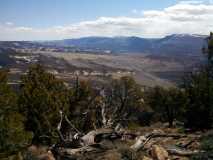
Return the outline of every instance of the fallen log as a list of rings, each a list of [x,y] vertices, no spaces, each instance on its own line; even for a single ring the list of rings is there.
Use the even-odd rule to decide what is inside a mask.
[[[204,153],[204,151],[197,150],[191,151],[192,150],[187,150],[176,147],[169,148],[171,147],[166,147],[167,152],[170,154],[178,156],[190,156],[195,155],[200,153]]]
[[[104,129],[100,129],[91,131],[85,135],[81,138],[81,142],[82,146],[87,146],[95,144],[100,142],[105,139],[109,140],[118,139],[116,138],[120,138],[122,137],[118,134],[112,129],[108,129],[102,128]]]
[[[167,137],[165,138],[171,137],[176,139],[181,138],[187,137],[185,136],[187,135],[177,134],[167,134],[154,131],[154,132],[146,134],[147,135],[137,137],[136,140],[135,144],[134,144],[129,148],[131,148],[136,151],[140,150],[140,149],[144,148],[144,147],[151,139],[156,138],[160,138],[160,137],[164,138]]]
[[[90,146],[84,146],[84,147],[72,149],[65,148],[61,150],[61,153],[65,155],[80,155],[84,154],[88,152],[93,152],[98,151],[98,149]]]
[[[130,148],[136,151],[137,151],[144,147],[144,146],[148,140],[145,136],[139,136],[141,137],[137,137],[136,140],[135,144],[133,144]]]

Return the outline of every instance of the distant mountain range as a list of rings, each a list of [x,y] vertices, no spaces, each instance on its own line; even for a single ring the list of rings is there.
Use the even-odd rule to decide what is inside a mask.
[[[201,35],[179,34],[173,34],[175,35],[170,35],[163,38],[147,39],[148,38],[132,37],[88,37],[76,39],[68,39],[51,41],[33,42],[24,41],[14,42],[0,42],[0,52],[2,47],[3,48],[33,49],[39,48],[45,50],[45,48],[53,48],[59,51],[74,51],[78,52],[85,51],[83,52],[114,53],[145,53],[149,54],[180,55],[200,55],[202,47],[205,45],[205,40],[206,36]]]
[[[67,39],[63,40],[55,41],[44,42],[43,44],[54,45],[59,46],[76,47],[83,50],[94,51],[117,53],[145,53],[168,54],[199,54],[201,53],[201,49],[204,45],[205,43],[204,38],[205,40],[206,36],[199,35],[181,34],[175,34],[173,35],[167,36],[163,38],[150,39],[135,37],[111,37],[113,38],[105,37],[88,37],[76,39]]]

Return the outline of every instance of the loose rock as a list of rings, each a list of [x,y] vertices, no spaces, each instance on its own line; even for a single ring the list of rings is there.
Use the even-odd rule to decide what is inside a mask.
[[[151,151],[152,158],[154,158],[156,160],[168,160],[169,158],[168,152],[162,147],[157,145],[153,145]]]
[[[153,159],[146,156],[145,157],[144,155],[143,160],[153,160]]]

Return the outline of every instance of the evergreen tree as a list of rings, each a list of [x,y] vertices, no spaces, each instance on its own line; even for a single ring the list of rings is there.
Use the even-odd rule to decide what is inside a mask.
[[[56,128],[57,130],[57,125],[60,119],[60,115],[59,113],[61,109],[65,114],[68,108],[67,105],[68,101],[67,92],[67,88],[62,81],[58,80],[55,76],[51,74],[46,72],[42,66],[38,65],[34,65],[29,68],[29,70],[26,75],[22,77],[22,80],[20,88],[20,95],[19,102],[20,108],[22,112],[26,117],[26,123],[25,123],[27,130],[34,132],[33,143],[39,143],[43,142],[50,143],[57,135]]]
[[[69,113],[68,117],[79,130],[83,132],[86,132],[92,129],[94,129],[92,119],[94,119],[93,115],[94,109],[95,111],[95,106],[94,102],[95,102],[97,96],[98,96],[94,89],[93,90],[92,86],[89,81],[79,80],[79,77],[77,76],[75,81],[73,85],[69,90]]]
[[[8,84],[7,77],[7,72],[2,70],[1,69],[0,74],[0,158],[2,158],[1,156],[6,157],[11,156],[9,155],[14,154],[31,143],[31,137],[32,137],[31,133],[25,131],[24,122],[24,117],[19,113],[17,105],[17,97],[16,93],[12,90]]]
[[[188,98],[188,102],[186,115],[186,119],[185,126],[190,128],[199,129],[211,128],[212,126],[213,120],[212,115],[213,117],[213,33],[210,33],[210,35],[207,39],[207,44],[208,46],[203,48],[203,52],[206,56],[206,65],[197,71],[194,72],[185,78],[184,85],[185,90]]]
[[[147,92],[146,99],[146,101],[151,107],[154,111],[156,116],[160,118],[163,121],[165,121],[169,123],[169,127],[172,127],[173,125],[174,120],[182,120],[185,107],[186,103],[186,98],[184,92],[177,88],[170,88],[156,87],[152,89],[151,89]]]

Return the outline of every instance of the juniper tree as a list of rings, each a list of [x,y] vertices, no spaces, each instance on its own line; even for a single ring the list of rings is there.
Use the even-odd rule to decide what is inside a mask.
[[[20,92],[19,105],[23,114],[26,116],[26,121],[25,125],[27,130],[34,132],[33,143],[38,143],[45,142],[50,143],[57,138],[57,134],[56,129],[60,119],[60,113],[59,115],[60,110],[66,113],[68,112],[68,106],[67,88],[63,81],[59,80],[53,75],[45,71],[45,69],[40,65],[32,65],[29,69],[26,75],[23,76],[21,80]]]
[[[206,40],[207,44],[208,45],[203,48],[203,52],[206,58],[206,62],[204,66],[198,70],[193,72],[189,76],[185,77],[184,86],[188,99],[187,109],[186,114],[186,119],[185,126],[191,128],[198,129],[211,128],[212,126],[213,120],[212,115],[213,117],[213,33],[210,33],[210,35]]]
[[[22,116],[19,112],[19,110],[17,106],[17,96],[16,94],[11,88],[8,84],[7,75],[7,71],[0,70],[0,154],[0,158],[4,158],[1,156],[5,156],[5,158],[11,155],[12,154],[14,154],[31,143],[31,140],[32,134],[26,131],[25,130],[24,123],[25,117]]]
[[[158,87],[154,87],[147,92],[146,99],[146,103],[148,103],[153,110],[155,114],[160,120],[165,121],[169,123],[169,127],[173,127],[173,124],[174,120],[182,120],[185,107],[186,103],[186,98],[184,92],[182,91],[178,88],[168,88]]]

